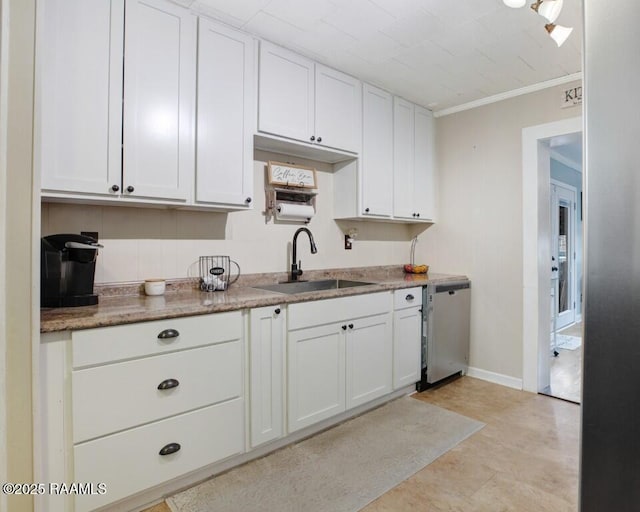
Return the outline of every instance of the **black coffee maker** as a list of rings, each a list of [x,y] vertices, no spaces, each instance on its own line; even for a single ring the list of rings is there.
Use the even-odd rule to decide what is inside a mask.
[[[102,246],[94,239],[88,236],[73,234],[57,234],[41,238],[41,307],[70,307],[92,305],[98,304],[98,296],[93,293],[95,266],[98,250]]]

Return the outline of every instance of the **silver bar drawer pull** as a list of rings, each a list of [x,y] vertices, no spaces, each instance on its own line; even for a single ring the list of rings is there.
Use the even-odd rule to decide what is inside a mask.
[[[164,330],[158,334],[157,338],[162,340],[175,338],[179,337],[180,334],[178,330],[172,329],[166,329]]]
[[[158,390],[166,390],[178,387],[179,385],[179,380],[170,378],[165,380],[160,383],[157,387]]]
[[[181,449],[181,445],[178,443],[170,443],[166,445],[159,451],[159,455],[164,456],[172,454],[177,452]]]
[[[406,297],[407,302],[408,301],[411,301],[415,299],[414,295],[410,294],[409,293]]]

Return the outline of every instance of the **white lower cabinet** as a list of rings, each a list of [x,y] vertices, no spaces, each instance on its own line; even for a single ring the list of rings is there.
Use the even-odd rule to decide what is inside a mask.
[[[250,434],[251,446],[254,447],[281,437],[284,433],[284,369],[286,310],[280,306],[270,306],[249,310],[249,370],[250,382],[249,387],[250,397]]]
[[[379,293],[289,305],[288,358],[288,426],[291,433],[391,392],[392,376],[392,360],[391,293]]]
[[[290,432],[300,429],[345,411],[345,340],[339,324],[331,324],[289,332],[288,343],[288,426]]]
[[[382,398],[419,380],[420,365],[421,287],[408,289],[257,308],[243,312],[237,311],[43,335],[40,355],[41,381],[38,426],[42,440],[42,459],[36,470],[35,481],[103,483],[107,491],[84,495],[37,495],[35,512],[83,512],[114,505],[120,510],[148,496],[174,491],[189,478],[205,477],[222,465],[247,459],[246,451],[273,441],[278,447],[287,442],[287,435],[316,424]]]
[[[70,496],[41,496],[36,499],[38,512],[89,511],[108,505],[245,451],[245,359],[242,312],[232,312],[93,329],[71,333],[43,335],[40,361],[41,375],[40,399],[45,405],[39,422],[43,438],[43,462],[37,469],[37,481],[58,482],[103,483],[107,492]]]
[[[242,452],[244,448],[244,401],[239,398],[102,438],[75,446],[73,453],[75,469],[74,473],[76,482],[105,482],[107,492],[102,495],[78,495],[75,501],[75,512],[89,511],[106,504],[113,502],[217,461]]]
[[[393,371],[393,390],[406,386],[413,384],[420,380],[421,362],[422,295],[421,287],[402,290],[397,290],[394,294]]]
[[[349,323],[345,332],[346,344],[346,409],[352,408],[389,393],[392,389],[392,350],[391,315],[388,313],[366,318],[361,318]]]

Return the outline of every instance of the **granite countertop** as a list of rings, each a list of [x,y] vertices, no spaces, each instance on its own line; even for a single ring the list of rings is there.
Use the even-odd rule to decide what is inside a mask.
[[[197,280],[189,279],[169,281],[164,296],[145,296],[141,290],[141,282],[124,285],[97,286],[96,291],[100,294],[99,305],[68,308],[41,308],[41,333],[71,330],[77,330],[154,320],[292,303],[363,294],[467,279],[465,275],[431,274],[405,274],[397,266],[391,267],[370,267],[351,269],[337,269],[305,272],[304,280],[344,279],[374,283],[364,286],[290,294],[286,294],[258,289],[251,286],[270,284],[286,281],[287,273],[253,274],[243,276],[226,291],[204,292],[197,289]]]

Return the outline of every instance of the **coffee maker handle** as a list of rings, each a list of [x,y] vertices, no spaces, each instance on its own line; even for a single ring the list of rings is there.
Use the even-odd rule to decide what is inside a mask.
[[[228,285],[232,284],[237,281],[240,276],[241,272],[241,270],[239,264],[233,260],[230,260],[230,262],[234,264],[237,268],[237,273],[233,279],[229,281],[228,280]]]
[[[88,244],[77,242],[69,241],[65,243],[65,248],[70,249],[89,249],[96,250],[99,248],[103,248],[104,246],[100,244]]]

